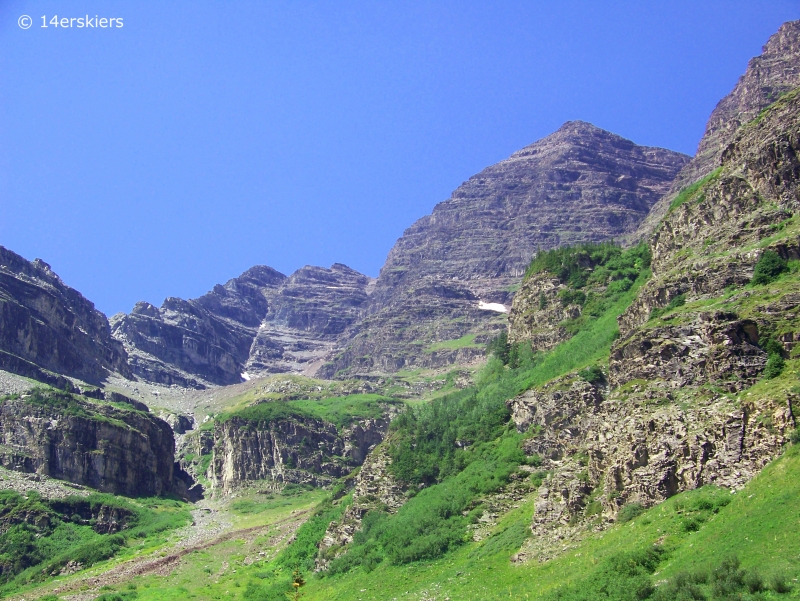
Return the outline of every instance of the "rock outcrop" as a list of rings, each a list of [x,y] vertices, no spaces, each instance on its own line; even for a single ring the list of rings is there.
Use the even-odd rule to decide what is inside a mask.
[[[603,520],[614,520],[620,508],[631,502],[649,507],[679,492],[710,484],[737,490],[781,452],[789,433],[795,426],[791,400],[778,401],[769,395],[747,396],[741,400],[692,387],[677,391],[666,382],[646,382],[615,390],[600,388],[582,381],[563,378],[537,390],[529,391],[508,403],[518,430],[535,432],[526,442],[526,451],[543,459],[539,469],[549,472],[538,492],[532,523],[535,542],[524,554],[542,561],[556,555],[570,539],[581,537],[588,525]]]
[[[660,309],[679,296],[689,302],[718,297],[727,290],[732,291],[751,281],[756,263],[765,250],[772,250],[788,260],[800,257],[800,242],[793,226],[800,203],[800,91],[794,91],[773,105],[758,119],[742,127],[722,158],[721,166],[695,193],[666,216],[651,241],[653,278],[642,289],[634,302],[619,320],[622,338],[616,347],[623,355],[633,333],[648,322],[654,309]],[[750,334],[750,342],[757,342],[757,334]],[[684,333],[693,336],[703,336],[694,328],[694,334]],[[740,294],[749,295],[753,292],[742,290]],[[735,298],[726,304],[736,304]],[[662,327],[657,321],[653,327]]]
[[[100,382],[111,372],[116,372],[126,377],[130,375],[126,354],[121,344],[112,338],[107,318],[78,292],[64,284],[46,263],[38,259],[31,262],[0,246],[0,368],[29,377],[45,379],[58,386],[54,372],[92,382]]]
[[[670,204],[681,190],[716,169],[724,152],[736,135],[740,126],[757,117],[761,111],[774,102],[782,95],[800,86],[800,20],[784,23],[764,46],[761,55],[752,59],[731,93],[719,102],[708,120],[705,132],[699,143],[696,154],[689,163],[684,166],[673,182],[668,193],[655,205],[637,233],[636,238],[648,238],[666,214]]]
[[[290,417],[259,421],[234,416],[215,424],[213,454],[209,476],[215,488],[225,492],[254,481],[267,481],[267,485],[281,486],[285,483],[306,483],[324,487],[362,464],[370,451],[381,442],[386,434],[391,417],[397,408],[387,405],[385,416],[377,419],[362,419],[340,429],[332,423],[310,417]]]
[[[23,472],[40,474],[111,493],[132,496],[154,496],[171,492],[185,495],[186,487],[174,465],[174,441],[172,431],[167,423],[131,405],[119,403],[111,404],[54,390],[38,389],[0,401],[0,464],[5,468]]]
[[[319,550],[314,571],[324,571],[328,569],[330,561],[345,551],[345,546],[352,542],[354,536],[361,528],[362,519],[369,511],[378,510],[394,514],[406,501],[405,487],[394,478],[390,470],[391,458],[388,453],[387,443],[379,446],[369,454],[354,479],[352,500],[339,520],[335,520],[329,525],[323,538],[319,545]]]
[[[518,282],[535,251],[581,242],[613,239],[634,231],[689,157],[663,149],[643,147],[584,122],[570,122],[551,135],[513,154],[510,158],[484,170],[460,186],[448,200],[436,206],[432,214],[411,225],[391,251],[375,285],[366,318],[350,331],[340,351],[319,373],[323,375],[392,372],[408,367],[441,366],[481,354],[481,344],[504,327],[503,315],[511,301],[511,289]]]

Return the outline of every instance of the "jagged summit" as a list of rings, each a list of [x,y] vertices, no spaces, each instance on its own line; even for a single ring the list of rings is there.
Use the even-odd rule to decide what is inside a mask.
[[[345,265],[336,262],[330,269],[306,265],[289,277],[266,265],[255,266],[197,299],[187,301],[176,297],[166,298],[160,309],[146,302],[137,303],[129,315],[118,315],[112,318],[113,335],[126,346],[134,373],[148,380],[164,384],[199,387],[209,384],[234,384],[258,374],[302,371],[331,350],[334,338],[359,317],[370,279]]]

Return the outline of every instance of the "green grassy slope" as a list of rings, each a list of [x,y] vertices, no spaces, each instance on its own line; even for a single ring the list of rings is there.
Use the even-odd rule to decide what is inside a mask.
[[[498,526],[494,536],[481,543],[471,543],[442,559],[400,567],[384,564],[369,572],[359,570],[344,575],[310,580],[304,589],[308,600],[363,600],[446,598],[470,601],[501,599],[543,599],[560,594],[564,598],[603,599],[602,592],[592,586],[604,581],[603,576],[622,554],[651,549],[658,543],[660,549],[652,574],[646,574],[646,581],[656,588],[668,586],[683,572],[713,571],[726,557],[737,555],[743,569],[760,571],[767,587],[775,575],[783,576],[792,589],[787,595],[766,591],[763,598],[800,598],[800,587],[795,580],[800,577],[800,540],[796,528],[800,515],[800,449],[793,446],[743,489],[734,493],[728,490],[708,487],[680,494],[642,514],[633,520],[592,536],[557,559],[544,564],[514,565],[508,560],[518,539],[512,540],[517,524],[528,524],[532,507],[531,499],[509,514]],[[713,599],[713,582],[699,585],[709,599]],[[632,579],[620,574],[617,579],[623,588],[631,584]],[[504,548],[503,538],[513,543]]]

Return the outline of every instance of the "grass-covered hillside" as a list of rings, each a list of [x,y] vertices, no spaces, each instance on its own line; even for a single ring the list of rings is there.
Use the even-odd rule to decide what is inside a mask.
[[[191,522],[187,503],[163,498],[132,499],[99,493],[48,500],[32,489],[23,494],[3,489],[0,493],[0,593],[7,595],[25,586],[90,567],[99,562],[113,558],[122,558],[156,548],[163,544],[166,533]]]
[[[376,419],[383,416],[390,405],[399,405],[400,401],[377,394],[357,394],[338,397],[281,401],[276,400],[260,402],[236,410],[223,413],[216,417],[217,421],[223,422],[236,418],[249,421],[266,423],[282,419],[317,419],[334,424],[340,428],[347,426],[357,420]]]

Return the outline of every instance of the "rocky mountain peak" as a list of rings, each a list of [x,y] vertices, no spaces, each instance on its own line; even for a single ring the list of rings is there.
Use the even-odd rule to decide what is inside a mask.
[[[357,360],[357,371],[393,371],[421,363],[452,362],[453,354],[424,352],[428,345],[474,333],[480,342],[498,326],[495,312],[484,309],[488,304],[510,302],[510,288],[523,273],[536,249],[611,239],[634,231],[689,158],[682,154],[659,148],[644,147],[585,122],[572,120],[553,133],[468,179],[452,193],[451,198],[436,205],[431,214],[411,225],[392,248],[376,282],[368,309],[369,319],[352,330],[341,354],[321,372],[328,375],[347,369]],[[460,355],[478,352],[478,346],[467,347]]]
[[[746,70],[730,93],[719,102],[709,117],[704,134],[699,143],[696,155],[678,174],[665,197],[657,203],[635,236],[641,238],[649,236],[666,213],[671,201],[682,189],[710,173],[719,166],[722,154],[732,141],[739,127],[758,116],[761,111],[774,102],[782,95],[800,86],[800,20],[784,23],[763,47],[762,54],[750,60]]]

